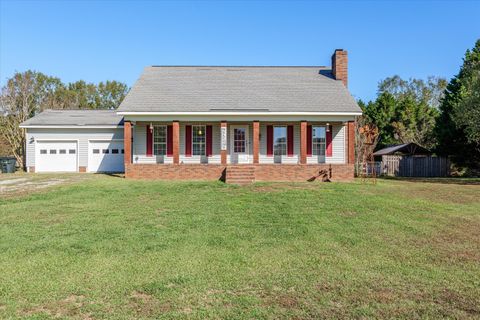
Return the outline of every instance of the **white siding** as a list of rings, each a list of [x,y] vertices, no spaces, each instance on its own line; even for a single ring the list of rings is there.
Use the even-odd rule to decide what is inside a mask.
[[[332,125],[332,157],[326,157],[325,163],[340,164],[345,163],[345,126],[340,124],[336,125]],[[307,164],[313,164],[318,163],[317,156],[311,156],[307,158]]]
[[[140,163],[144,164],[161,162],[160,159],[162,157],[152,156],[146,156],[146,137],[147,127],[148,123],[138,123],[134,126],[133,135],[133,149],[132,153],[133,157],[133,163]],[[173,163],[173,157],[163,156],[164,163],[168,164],[169,163]],[[171,125],[171,123],[166,124],[157,124],[160,125]]]
[[[261,163],[274,164],[274,156],[267,156],[267,123],[260,123],[260,134],[261,136],[260,141],[259,162]],[[295,164],[299,163],[300,147],[300,123],[293,124],[294,128],[294,156],[282,156],[281,163],[291,164]],[[278,124],[279,126],[284,124]],[[289,124],[285,124],[286,127]]]
[[[212,123],[206,122],[186,122],[180,124],[179,148],[180,156],[180,163],[189,164],[201,162],[200,156],[185,157],[185,125],[212,125],[212,148],[213,155],[208,158],[208,163],[212,163],[217,164],[221,163],[220,148],[220,123],[216,122]],[[134,163],[157,163],[157,157],[146,157],[146,128],[148,123],[139,122],[134,126],[133,159]],[[336,124],[332,126],[332,157],[326,157],[326,163],[345,163],[345,127],[341,124]],[[274,156],[267,156],[267,125],[270,123],[260,122],[260,136],[259,163],[274,163]],[[293,123],[294,129],[294,154],[292,157],[286,156],[282,156],[282,163],[291,164],[295,164],[299,163],[300,146],[300,122]],[[241,123],[229,122],[227,126],[227,163],[230,163],[230,145],[231,125],[236,124],[247,124],[249,128],[249,142],[250,162],[253,163],[253,123]],[[312,164],[317,163],[317,157],[307,157],[307,163]],[[173,163],[173,157],[164,157],[164,163]],[[171,123],[162,123],[165,125],[171,125]],[[289,123],[282,124],[277,125],[289,125]]]
[[[180,123],[180,141],[179,145],[180,149],[180,154],[179,158],[180,163],[189,164],[197,164],[201,163],[201,156],[195,156],[185,157],[185,125],[212,125],[212,156],[208,157],[208,163],[215,164],[221,164],[220,147],[220,123]]]
[[[123,139],[123,128],[113,129],[101,129],[85,128],[65,129],[67,128],[57,129],[53,128],[47,129],[44,128],[40,129],[29,128],[31,129],[27,129],[26,142],[26,166],[35,166],[35,141],[40,140],[78,140],[79,167],[88,167],[88,140],[100,140]]]

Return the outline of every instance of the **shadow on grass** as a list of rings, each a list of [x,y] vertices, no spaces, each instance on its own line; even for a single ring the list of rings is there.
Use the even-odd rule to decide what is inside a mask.
[[[115,173],[111,172],[113,173],[105,172],[100,172],[96,173],[93,174],[97,175],[102,175],[118,178],[125,178],[125,174],[123,173]]]
[[[439,178],[417,177],[419,178],[411,177],[380,177],[377,179],[386,180],[394,180],[407,182],[420,183],[431,183],[446,184],[469,185],[480,185],[480,178],[457,178],[451,177]]]

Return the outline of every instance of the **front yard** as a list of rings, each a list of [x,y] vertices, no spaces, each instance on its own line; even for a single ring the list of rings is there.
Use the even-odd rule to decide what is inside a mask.
[[[472,180],[439,180],[434,183],[382,180],[377,185],[354,183],[257,184],[245,187],[236,187],[220,183],[131,181],[116,177],[97,175],[21,176],[26,178],[64,180],[69,183],[55,183],[42,188],[0,193],[0,318],[76,318],[81,319],[202,318],[368,318],[479,318],[480,312],[480,183]]]

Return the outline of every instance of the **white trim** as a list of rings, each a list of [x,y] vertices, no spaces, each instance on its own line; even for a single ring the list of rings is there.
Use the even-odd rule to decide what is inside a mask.
[[[34,143],[35,163],[35,173],[37,168],[36,162],[37,160],[36,156],[37,154],[37,142],[41,142],[58,141],[66,142],[68,141],[77,143],[76,144],[76,165],[77,169],[76,172],[79,172],[79,167],[80,162],[79,161],[80,156],[79,143],[80,139],[52,139],[48,138],[50,139],[34,139]]]
[[[266,112],[262,111],[258,112],[254,112],[248,111],[250,112],[117,112],[117,115],[336,115],[357,116],[362,115],[362,112]]]
[[[80,125],[21,125],[18,127],[23,128],[50,128],[54,129],[65,128],[76,128],[83,129],[81,128],[92,129],[108,129],[117,128],[119,129],[125,127],[122,125],[117,126],[113,125],[107,125],[103,126],[99,125],[86,125],[84,126]]]
[[[149,133],[152,135],[151,140],[151,146],[152,154],[151,156],[145,155],[149,157],[162,156],[167,157],[168,155],[168,125],[166,124],[161,124],[155,125],[154,123],[153,128],[153,132]],[[154,137],[155,131],[155,127],[164,127],[165,129],[165,153],[164,155],[160,154],[155,154],[155,147],[154,149],[155,143],[155,135]],[[146,133],[148,138],[148,130],[150,130],[150,128],[148,128]],[[147,148],[148,150],[148,145]]]
[[[229,126],[230,128],[230,161],[232,161],[232,157],[233,158],[237,157],[237,164],[247,164],[251,162],[251,159],[253,162],[253,158],[250,152],[250,133],[249,135],[250,126],[247,124],[233,124]],[[245,152],[241,153],[233,151],[235,150],[235,139],[234,130],[237,128],[245,129]],[[239,156],[243,156],[243,158],[239,158]],[[240,162],[239,159],[243,159]]]
[[[196,156],[201,157],[207,157],[207,125],[205,124],[190,124],[192,128],[191,129],[192,133],[191,134],[191,142],[190,140],[191,148],[191,156],[194,157]],[[194,132],[193,128],[194,126],[197,127],[203,127],[204,129],[204,133],[205,139],[204,143],[205,147],[204,149],[205,153],[202,155],[194,155],[193,149],[194,151],[193,144]]]

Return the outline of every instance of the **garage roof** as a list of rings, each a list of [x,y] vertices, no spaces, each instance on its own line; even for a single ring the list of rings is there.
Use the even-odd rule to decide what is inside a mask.
[[[24,122],[19,126],[23,128],[34,127],[81,127],[97,126],[102,127],[114,127],[123,126],[123,116],[116,115],[116,110],[53,110],[47,109]]]
[[[218,112],[318,112],[361,113],[361,109],[342,82],[334,79],[330,68],[317,66],[313,67],[292,66],[153,66],[146,68],[118,108],[117,112],[209,112],[213,113]]]

